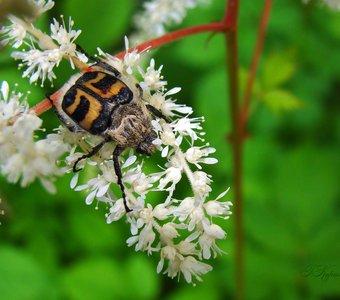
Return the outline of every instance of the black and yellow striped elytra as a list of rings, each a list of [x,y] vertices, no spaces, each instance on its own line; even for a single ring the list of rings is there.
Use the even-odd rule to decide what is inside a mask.
[[[97,135],[102,133],[111,126],[112,115],[118,106],[130,103],[133,99],[133,93],[129,87],[122,81],[113,75],[100,71],[91,71],[83,74],[65,94],[61,103],[61,107],[66,114],[79,126],[92,134]]]

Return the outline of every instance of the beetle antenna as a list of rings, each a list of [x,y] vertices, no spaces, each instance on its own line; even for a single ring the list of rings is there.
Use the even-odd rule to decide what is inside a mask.
[[[115,172],[118,179],[117,182],[121,189],[122,193],[124,206],[127,213],[133,211],[127,205],[125,190],[124,186],[122,182],[122,174],[121,169],[118,158],[119,158],[119,156],[122,152],[124,149],[118,146],[117,145],[113,153],[113,159]]]
[[[77,44],[76,46],[76,50],[82,53],[89,59],[95,62],[94,66],[98,66],[113,73],[116,77],[120,78],[121,74],[117,69],[103,61],[87,53],[81,46]]]
[[[76,44],[76,50],[82,53],[83,54],[89,59],[97,63],[101,61],[97,58],[93,56],[92,56],[85,51],[80,45]]]

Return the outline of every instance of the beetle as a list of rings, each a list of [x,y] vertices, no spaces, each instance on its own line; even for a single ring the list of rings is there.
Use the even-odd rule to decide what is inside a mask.
[[[48,95],[48,97],[57,116],[66,126],[70,131],[74,132],[84,130],[93,135],[103,137],[103,139],[98,145],[94,146],[90,152],[78,158],[73,167],[73,172],[78,172],[77,165],[81,160],[91,157],[98,153],[107,142],[115,142],[116,146],[113,152],[113,160],[115,173],[117,177],[117,182],[120,187],[126,212],[132,211],[127,204],[125,191],[122,179],[122,173],[119,161],[119,156],[126,148],[134,148],[139,153],[149,156],[154,152],[156,147],[153,143],[157,136],[151,124],[152,115],[161,118],[169,122],[161,112],[151,105],[145,103],[142,98],[142,90],[138,83],[134,89],[128,86],[122,79],[121,73],[115,68],[104,61],[98,59],[90,56],[78,45],[77,49],[85,54],[88,58],[95,62],[87,70],[80,74],[72,84],[67,84],[67,89],[62,98],[56,105]]]

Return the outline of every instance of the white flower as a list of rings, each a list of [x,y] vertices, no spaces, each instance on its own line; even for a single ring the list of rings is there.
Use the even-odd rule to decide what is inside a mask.
[[[211,254],[212,252],[215,258],[217,255],[222,253],[222,251],[217,247],[216,243],[216,239],[225,239],[226,235],[225,231],[219,226],[215,224],[207,224],[203,221],[203,226],[204,230],[203,234],[199,236],[199,243],[202,250],[203,258],[205,259],[209,259],[211,258]]]
[[[61,52],[57,49],[53,50],[47,50],[43,51],[35,49],[31,49],[33,50],[18,52],[18,51],[13,53],[12,56],[15,59],[19,59],[23,61],[18,67],[29,66],[23,73],[23,77],[30,77],[30,83],[34,83],[41,79],[41,86],[43,86],[45,80],[48,79],[51,83],[56,77],[52,69],[56,66],[58,66],[62,58]]]
[[[233,214],[230,210],[230,206],[233,204],[229,201],[224,202],[216,201],[221,198],[225,196],[225,195],[229,190],[229,189],[219,195],[215,200],[207,201],[204,205],[205,210],[208,215],[214,217],[221,217],[225,219],[228,219],[230,214]]]
[[[167,83],[166,81],[162,81],[163,77],[161,74],[161,69],[162,71],[163,66],[160,66],[156,71],[155,66],[155,60],[151,59],[149,67],[147,67],[147,71],[145,73],[140,67],[139,70],[140,73],[143,77],[144,81],[140,83],[140,86],[145,90],[149,89],[150,90],[159,90],[163,88]]]
[[[319,2],[323,2],[323,4],[327,6],[331,9],[335,11],[339,11],[340,9],[340,1],[338,0],[323,0]],[[310,0],[303,0],[303,4],[304,3],[306,4],[310,2]]]
[[[52,83],[56,77],[53,69],[58,66],[63,58],[68,59],[72,68],[74,68],[74,60],[75,58],[83,62],[87,62],[87,57],[82,53],[76,50],[75,40],[79,35],[81,31],[72,29],[73,21],[69,17],[69,25],[67,30],[63,19],[63,24],[59,24],[58,20],[54,19],[50,27],[51,31],[50,35],[44,34],[33,26],[28,20],[23,20],[14,16],[9,16],[12,25],[3,27],[0,32],[2,36],[2,43],[11,43],[14,48],[17,48],[24,44],[30,49],[27,50],[17,51],[12,54],[13,59],[18,59],[23,62],[19,64],[19,68],[27,66],[27,69],[23,72],[23,77],[30,77],[30,83],[35,83],[40,79],[42,87],[46,79]],[[38,11],[43,12],[53,6],[53,1],[35,1]]]
[[[194,276],[198,281],[202,281],[201,277],[200,276],[209,272],[213,269],[212,268],[211,266],[205,263],[199,261],[193,257],[189,256],[184,258],[183,262],[181,262],[180,266],[180,270],[183,274],[187,282],[190,283],[192,282],[192,277]]]
[[[200,123],[202,119],[203,118],[192,118],[185,117],[178,119],[170,125],[172,126],[174,131],[184,136],[190,136],[192,143],[196,140],[200,138],[197,134],[196,131],[202,130]]]
[[[194,200],[196,199],[192,197],[188,197],[181,201],[179,206],[177,207],[172,207],[173,215],[178,218],[180,222],[184,222],[188,220],[189,221],[188,228],[189,231],[193,231],[196,225],[200,223],[203,220],[204,216],[204,212],[201,206],[199,205],[198,204],[198,200]]]
[[[198,169],[202,169],[202,168],[199,163],[211,164],[215,164],[219,161],[218,160],[214,158],[206,158],[209,154],[213,153],[217,150],[215,148],[209,147],[206,148],[193,146],[188,149],[185,154],[186,158],[187,161],[193,164],[195,164]]]
[[[195,277],[197,280],[202,281],[200,276],[207,273],[212,270],[211,266],[200,261],[191,256],[184,257],[175,252],[175,248],[170,247],[166,247],[162,249],[161,256],[161,260],[158,265],[157,270],[159,273],[163,269],[164,263],[164,259],[167,258],[169,259],[167,269],[163,272],[171,278],[173,278],[178,275],[179,272],[183,273],[185,279],[188,283],[192,283],[192,277]]]
[[[134,235],[127,240],[128,247],[133,245],[136,244],[135,249],[137,251],[143,250],[147,250],[149,255],[153,251],[158,249],[151,246],[155,240],[156,235],[153,229],[153,212],[152,205],[148,204],[147,208],[142,209],[139,213],[139,217],[136,222],[136,223],[132,228],[133,233],[137,229],[133,229],[133,227],[142,228],[138,235]]]
[[[90,179],[86,184],[78,186],[74,189],[77,191],[85,190],[87,189],[91,191],[85,200],[86,204],[90,205],[93,201],[95,198],[99,198],[105,196],[109,190],[110,185],[111,183],[115,183],[117,182],[117,178],[114,172],[112,172],[113,168],[113,164],[112,160],[108,160],[110,161],[103,162],[99,167],[102,173],[100,176],[99,174],[94,178]]]
[[[17,182],[21,179],[21,185],[26,186],[38,178],[46,189],[50,192],[55,192],[55,188],[53,184],[54,177],[64,174],[63,170],[57,167],[56,162],[59,157],[70,148],[60,140],[58,135],[53,134],[35,142],[34,137],[36,131],[41,129],[42,120],[33,114],[29,112],[25,99],[19,100],[24,97],[21,93],[9,93],[9,87],[7,82],[3,82],[1,87],[0,104],[0,165],[1,171],[7,178],[11,182]]]
[[[112,223],[112,222],[120,220],[126,213],[125,207],[124,204],[122,197],[121,199],[116,200],[112,206],[110,207],[110,211],[106,218],[108,224]]]
[[[83,62],[87,62],[87,58],[86,55],[76,50],[76,46],[75,41],[80,34],[82,30],[73,30],[72,27],[74,25],[74,21],[69,17],[69,26],[67,31],[63,18],[62,17],[63,24],[59,24],[59,22],[55,19],[53,19],[54,23],[50,25],[51,34],[51,38],[56,41],[59,46],[59,52],[60,60],[64,55],[68,56],[72,68],[74,68],[73,60],[70,58],[75,57],[79,58]]]
[[[193,174],[193,178],[194,180],[192,184],[193,187],[196,192],[203,198],[207,197],[209,193],[210,193],[212,189],[211,189],[210,185],[212,181],[210,178],[210,175],[202,171],[195,171]]]
[[[55,4],[54,1],[50,0],[31,0],[31,1],[35,6],[37,16],[38,15],[40,15],[46,12],[46,11],[51,9],[54,5]]]
[[[23,43],[27,33],[25,28],[22,23],[15,22],[16,18],[14,17],[9,17],[9,21],[10,20],[12,24],[8,26],[3,26],[0,30],[0,36],[6,37],[1,40],[1,44],[5,45],[7,44],[11,44],[13,48],[19,48]]]
[[[143,39],[155,37],[163,35],[166,31],[166,27],[175,24],[179,24],[183,20],[186,15],[186,10],[194,8],[199,4],[205,1],[199,0],[152,0],[144,3],[144,11],[135,16],[135,22],[136,26],[139,30],[134,38],[136,40],[143,40]]]
[[[132,191],[140,195],[143,195],[147,193],[150,187],[151,189],[152,185],[152,180],[147,175],[142,172],[142,165],[138,165],[134,168],[129,168],[123,176],[123,182],[129,184],[131,188]]]
[[[334,10],[340,10],[340,1],[338,0],[323,0],[323,1],[325,4],[326,5],[330,8]]]
[[[179,168],[173,167],[169,167],[163,172],[161,172],[157,174],[153,174],[153,178],[162,177],[159,181],[159,184],[157,188],[159,190],[164,190],[168,191],[169,195],[165,201],[165,204],[169,202],[175,190],[177,183],[181,180],[182,176],[182,170]],[[170,185],[168,184],[171,183]]]

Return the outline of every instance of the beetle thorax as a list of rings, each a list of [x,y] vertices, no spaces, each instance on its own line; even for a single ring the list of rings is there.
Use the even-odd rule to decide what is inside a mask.
[[[154,151],[155,147],[152,142],[156,137],[156,133],[152,130],[151,117],[149,112],[143,103],[139,103],[134,100],[132,103],[121,106],[115,110],[112,116],[112,125],[105,133],[119,145],[124,148],[134,148],[140,150],[139,152],[149,155]]]

